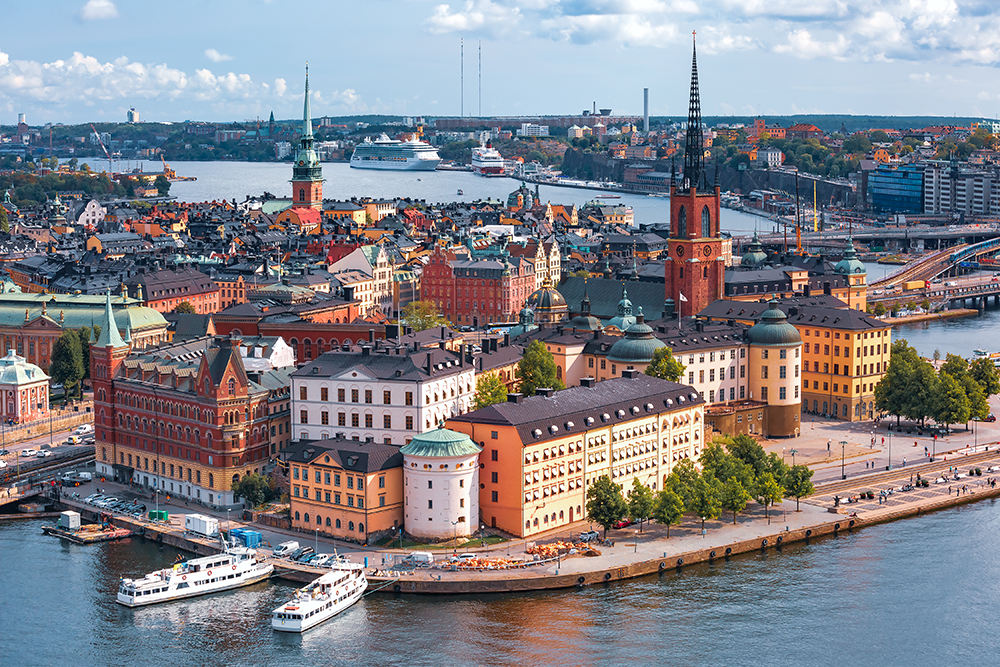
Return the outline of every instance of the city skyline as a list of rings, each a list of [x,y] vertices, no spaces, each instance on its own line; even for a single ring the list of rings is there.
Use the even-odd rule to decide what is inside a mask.
[[[30,124],[124,121],[126,110],[135,106],[143,121],[227,121],[263,117],[293,118],[301,113],[303,64],[312,61],[313,115],[375,114],[458,116],[462,110],[460,42],[465,41],[464,115],[479,114],[478,45],[482,43],[482,115],[572,114],[595,105],[627,115],[642,112],[642,88],[650,88],[650,115],[686,115],[687,63],[692,32],[697,30],[705,116],[828,113],[997,117],[1000,112],[1000,7],[980,0],[839,0],[789,1],[591,0],[529,0],[508,5],[485,0],[391,3],[393,22],[380,21],[390,3],[350,4],[261,2],[236,5],[175,3],[169,12],[108,0],[69,0],[45,5],[17,4],[3,8],[7,33],[0,57],[0,123],[11,124],[24,112]]]

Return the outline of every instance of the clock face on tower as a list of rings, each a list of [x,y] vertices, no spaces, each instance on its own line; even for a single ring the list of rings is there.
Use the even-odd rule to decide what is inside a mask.
[[[705,257],[710,257],[712,253],[712,249],[710,245],[705,245],[703,248],[703,253]]]
[[[678,256],[681,257],[684,255],[684,246],[682,245],[677,245],[675,249]]]

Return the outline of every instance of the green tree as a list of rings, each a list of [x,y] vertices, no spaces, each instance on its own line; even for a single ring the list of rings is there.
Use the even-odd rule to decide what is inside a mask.
[[[241,498],[247,501],[251,508],[256,508],[268,500],[272,490],[266,478],[258,473],[252,473],[246,475],[232,486],[234,497]]]
[[[671,525],[680,523],[684,510],[683,502],[681,498],[677,493],[670,489],[665,489],[657,493],[653,511],[651,518],[660,524],[666,526],[667,531],[666,535],[669,539],[669,529]]]
[[[790,468],[785,478],[784,486],[788,495],[796,498],[796,512],[800,511],[799,506],[799,501],[801,497],[805,497],[813,493],[815,489],[811,481],[814,471],[803,465],[795,465]]]
[[[729,453],[749,466],[753,472],[755,478],[767,470],[768,466],[767,455],[763,448],[752,436],[745,434],[739,434],[733,438],[732,442],[728,447]]]
[[[85,326],[76,331],[80,343],[84,370],[83,379],[90,379],[90,347],[89,349],[91,331],[90,327]]]
[[[982,389],[984,393],[987,397],[1000,393],[1000,378],[996,367],[992,360],[987,358],[979,358],[972,361],[969,368],[969,374],[977,383]]]
[[[633,521],[639,520],[640,525],[640,532],[642,532],[644,522],[648,520],[652,514],[655,503],[655,498],[651,489],[635,478],[633,481],[633,488],[629,491],[627,501],[630,516]]]
[[[82,351],[79,338],[76,332],[67,330],[62,333],[53,346],[49,374],[54,382],[63,384],[67,398],[70,394],[84,376],[84,367]]]
[[[733,512],[734,524],[736,524],[738,512],[744,510],[751,499],[751,496],[742,483],[735,476],[724,483],[722,494],[722,504],[723,508]]]
[[[947,426],[954,423],[963,423],[968,421],[971,413],[969,401],[964,388],[961,383],[948,373],[942,372],[937,379],[936,390],[933,396],[932,410],[928,416],[933,416],[936,421]]]
[[[701,474],[694,486],[690,505],[686,505],[688,509],[694,513],[702,520],[702,530],[705,530],[705,520],[719,518],[722,508],[723,484],[710,474]]]
[[[936,407],[935,396],[938,391],[939,378],[930,363],[918,358],[908,389],[906,400],[903,411],[903,415],[910,419],[924,423],[927,417],[933,416]]]
[[[538,388],[549,388],[560,390],[565,388],[564,384],[557,376],[557,367],[552,354],[542,342],[536,339],[527,347],[517,367],[516,376],[520,382],[519,387],[520,392],[527,396],[534,395]]]
[[[162,174],[156,177],[154,184],[158,191],[159,196],[166,197],[169,193],[171,186],[170,181]]]
[[[6,209],[2,206],[0,206],[0,232],[6,233],[10,233],[10,225]]]
[[[768,521],[770,525],[770,516],[768,511],[768,507],[782,500],[784,496],[784,490],[771,473],[764,473],[757,481],[757,486],[756,493],[758,500],[765,507],[765,511]]]
[[[474,399],[474,409],[477,410],[488,406],[506,401],[507,397],[507,386],[497,373],[493,372],[489,372],[481,375],[477,378]]]
[[[174,312],[180,314],[194,314],[196,311],[193,305],[188,301],[183,301],[176,306]]]
[[[948,353],[945,361],[939,369],[939,373],[947,373],[957,380],[964,378],[968,371],[968,364],[967,360],[960,356]]]
[[[621,492],[621,487],[613,482],[607,475],[603,475],[592,483],[586,494],[587,499],[586,508],[588,520],[599,525],[603,528],[606,539],[608,530],[625,516],[629,508]]]
[[[961,378],[960,382],[968,400],[970,413],[969,418],[975,420],[983,420],[989,415],[990,410],[987,397],[982,388],[975,380],[972,375],[967,373]]]
[[[67,165],[71,171],[76,171],[77,167],[79,163],[78,159],[75,156],[68,161]]]
[[[671,490],[681,498],[683,504],[686,508],[690,508],[693,503],[697,485],[700,478],[701,474],[690,459],[685,459],[675,465],[668,476],[664,484],[664,488]]]
[[[894,342],[891,349],[890,360],[887,371],[881,381],[875,386],[875,403],[878,410],[891,415],[896,415],[898,427],[900,418],[906,411],[906,407],[909,401],[915,366],[919,360],[917,353],[903,338]]]
[[[891,140],[887,133],[882,130],[875,130],[869,134],[869,140],[874,143],[887,143],[891,141]]]
[[[672,348],[666,347],[655,349],[651,362],[645,371],[646,375],[674,382],[678,382],[682,376],[686,367],[672,355]]]
[[[440,310],[435,302],[430,300],[418,300],[404,305],[400,319],[400,323],[405,326],[411,328],[416,332],[440,326],[446,326],[450,323],[440,314]]]

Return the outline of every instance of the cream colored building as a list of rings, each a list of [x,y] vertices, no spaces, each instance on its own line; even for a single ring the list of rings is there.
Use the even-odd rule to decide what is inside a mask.
[[[403,474],[404,480],[404,526],[407,533],[416,537],[446,540],[471,535],[479,530],[479,458],[482,448],[464,434],[441,427],[415,436],[400,450],[404,458]]]

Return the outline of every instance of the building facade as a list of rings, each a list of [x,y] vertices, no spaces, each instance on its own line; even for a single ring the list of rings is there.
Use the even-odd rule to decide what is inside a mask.
[[[525,300],[535,289],[534,261],[508,261],[504,259],[455,259],[444,249],[436,247],[424,269],[421,285],[422,298],[435,301],[443,314],[451,323],[478,326],[491,322],[514,321]]]
[[[29,362],[23,357],[15,354],[13,350],[8,350],[0,360],[0,419],[7,423],[17,424],[43,420],[49,416],[49,376],[36,365]]]
[[[447,428],[466,434],[484,449],[480,457],[480,502],[483,523],[525,538],[584,519],[587,487],[604,475],[627,491],[635,478],[655,491],[662,488],[667,475],[678,462],[687,458],[697,460],[704,443],[704,403],[691,388],[631,371],[626,376],[602,382],[588,380],[581,386],[528,398],[512,395],[508,401],[450,419]]]

